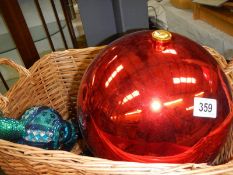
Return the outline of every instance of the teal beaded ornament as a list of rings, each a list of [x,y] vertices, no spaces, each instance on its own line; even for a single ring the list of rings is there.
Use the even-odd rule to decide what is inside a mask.
[[[0,120],[0,138],[7,140],[15,141],[22,144],[26,144],[32,146],[34,146],[46,149],[63,149],[68,150],[72,148],[77,139],[77,133],[74,125],[67,121],[63,120],[59,113],[53,109],[46,106],[36,106],[38,107],[33,107],[26,110],[24,114],[20,118],[20,120],[11,119],[2,117]]]

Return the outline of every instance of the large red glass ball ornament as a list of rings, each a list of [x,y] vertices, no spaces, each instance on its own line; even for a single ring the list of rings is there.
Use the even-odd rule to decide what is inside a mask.
[[[143,162],[161,162],[176,163],[195,162],[195,163],[212,161],[218,153],[226,138],[232,117],[231,112],[231,92],[226,77],[215,60],[203,47],[183,36],[165,31],[143,31],[127,35],[117,40],[104,49],[91,64],[83,77],[79,91],[78,100],[78,118],[82,133],[86,141],[88,146],[95,156],[115,160],[121,160]],[[196,100],[201,100],[196,103],[193,102]]]

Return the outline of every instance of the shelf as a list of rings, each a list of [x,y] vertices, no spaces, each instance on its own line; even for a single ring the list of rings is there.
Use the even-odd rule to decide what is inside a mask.
[[[200,19],[219,29],[224,32],[232,36],[233,36],[233,14],[229,9],[225,8],[221,8],[205,6],[206,5],[195,4],[194,7],[194,19]]]

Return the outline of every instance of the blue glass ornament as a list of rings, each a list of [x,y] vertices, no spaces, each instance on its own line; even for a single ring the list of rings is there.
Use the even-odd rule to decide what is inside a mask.
[[[19,121],[13,119],[5,118],[0,118],[0,138],[8,140],[17,140],[18,143],[25,144],[42,148],[47,149],[63,149],[68,150],[72,148],[75,143],[77,139],[77,133],[75,127],[70,122],[63,120],[59,113],[53,109],[49,107],[45,106],[35,106],[37,107],[32,107],[26,110],[24,114],[21,116]]]

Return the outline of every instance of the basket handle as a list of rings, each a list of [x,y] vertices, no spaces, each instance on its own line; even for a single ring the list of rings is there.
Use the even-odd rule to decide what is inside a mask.
[[[8,65],[16,70],[19,74],[19,79],[20,79],[25,76],[28,77],[30,76],[30,74],[29,70],[28,70],[22,66],[17,64],[13,61],[7,58],[0,58],[0,65],[3,64]],[[3,103],[3,107],[7,107],[6,106],[9,101],[8,98],[0,93],[0,103]]]
[[[227,75],[228,74],[233,73],[233,60],[231,60],[227,65],[224,71]],[[233,59],[233,58],[232,57],[232,59]]]

